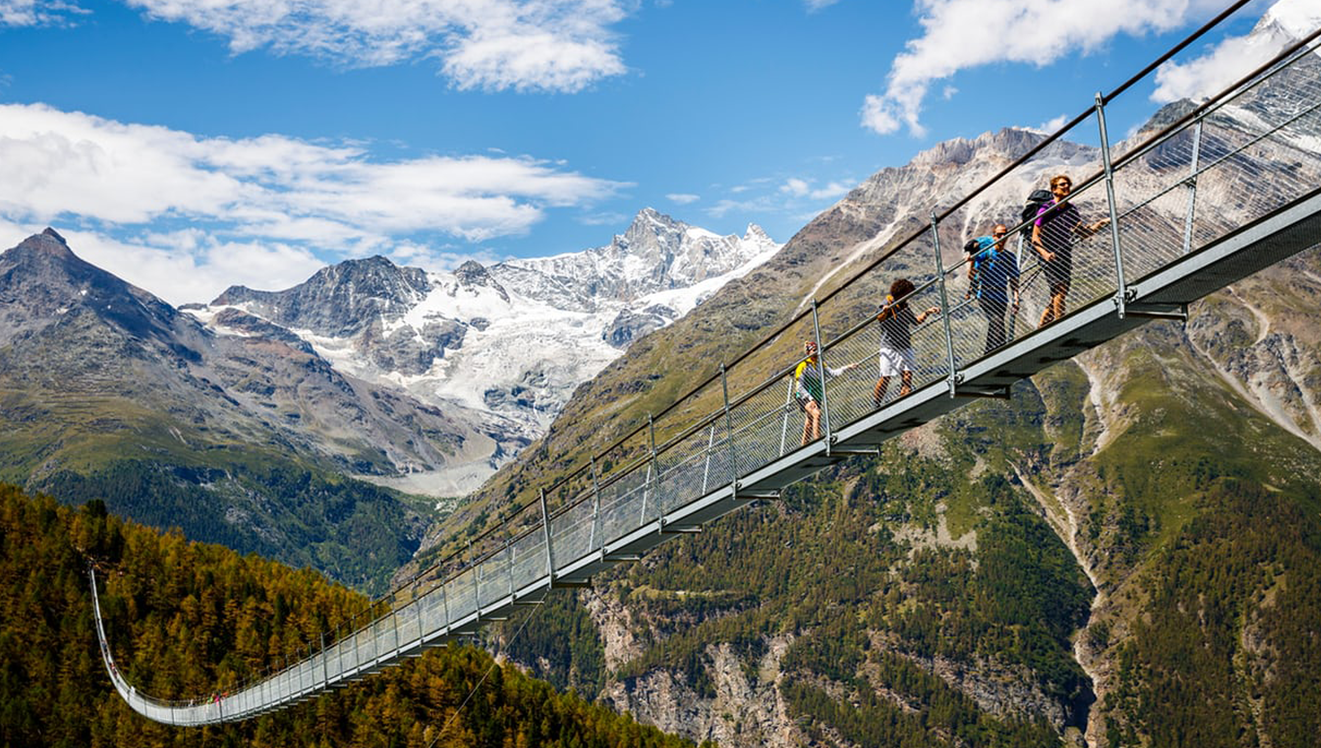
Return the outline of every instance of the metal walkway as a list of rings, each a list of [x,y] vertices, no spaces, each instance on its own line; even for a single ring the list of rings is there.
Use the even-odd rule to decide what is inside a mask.
[[[473,633],[488,621],[505,619],[515,606],[540,603],[552,587],[581,585],[615,564],[633,560],[674,535],[693,531],[751,501],[777,497],[781,488],[851,456],[874,453],[883,441],[980,397],[1007,397],[1012,384],[1154,319],[1184,319],[1188,303],[1321,242],[1321,60],[1316,51],[1320,30],[1270,63],[1148,137],[1115,147],[1108,144],[1106,106],[1135,81],[1125,84],[981,187],[931,219],[873,263],[647,423],[580,466],[461,554],[433,567],[380,601],[370,622],[323,636],[320,650],[300,662],[217,697],[171,702],[137,693],[113,662],[98,601],[95,620],[103,658],[115,687],[134,710],[156,721],[183,727],[241,720],[299,702]],[[1057,138],[1088,121],[1100,141],[1091,163],[1103,165],[1070,196],[1087,223],[1109,217],[1108,225],[1074,243],[1070,305],[1077,309],[1042,329],[1035,329],[1047,293],[1035,253],[1021,241],[1023,227],[1011,225],[1022,270],[1023,311],[1009,317],[1007,344],[985,354],[987,320],[976,301],[965,301],[968,268],[961,228],[987,215],[1019,215],[1024,185],[1043,186],[1051,175],[1069,167]],[[898,398],[899,381],[891,381],[882,407],[872,404],[881,331],[873,315],[892,280],[904,275],[916,285],[907,302],[916,310],[937,306],[945,311],[912,331],[916,360],[911,394]],[[792,371],[802,359],[804,341],[816,342],[824,364],[841,372],[819,386],[822,435],[801,447],[805,420],[795,400]]]

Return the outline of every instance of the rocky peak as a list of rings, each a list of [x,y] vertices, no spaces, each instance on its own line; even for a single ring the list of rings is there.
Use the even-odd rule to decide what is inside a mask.
[[[665,246],[677,244],[681,239],[685,225],[649,207],[641,209],[624,234],[616,237],[610,246],[621,253],[660,249]]]
[[[745,231],[743,239],[746,242],[750,242],[767,245],[774,244],[774,240],[770,237],[764,229],[758,225],[750,223]]]
[[[509,302],[509,297],[506,291],[492,276],[484,266],[474,260],[468,260],[454,270],[453,274],[461,287],[487,287],[497,292],[504,301]]]
[[[363,259],[353,259],[323,268],[302,284],[280,292],[259,291],[240,286],[231,287],[211,302],[212,306],[232,305],[241,306],[285,327],[310,330],[318,334],[336,336],[351,335],[381,317],[392,317],[404,314],[426,296],[431,287],[425,272],[419,268],[402,268],[381,255]]]
[[[910,166],[926,167],[949,166],[964,166],[973,161],[996,157],[1006,160],[1013,160],[1019,158],[1044,140],[1047,134],[1023,128],[1009,127],[993,132],[985,132],[972,139],[954,138],[940,143],[914,156]],[[1081,153],[1088,153],[1093,150],[1087,146],[1058,140],[1047,147],[1044,154],[1068,160]]]
[[[156,297],[77,257],[60,234],[50,227],[0,254],[0,344],[24,332],[41,328],[67,315],[88,312],[134,336],[144,338],[159,335],[172,326],[178,314],[173,308]]]
[[[64,262],[83,263],[70,250],[65,239],[52,228],[48,227],[42,232],[29,237],[5,254],[12,252],[17,253],[13,260],[18,259],[17,255],[44,256]]]

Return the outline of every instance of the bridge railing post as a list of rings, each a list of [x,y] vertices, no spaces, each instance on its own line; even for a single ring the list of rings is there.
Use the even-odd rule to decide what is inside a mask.
[[[950,319],[948,297],[945,278],[945,273],[939,240],[939,221],[936,213],[933,209],[930,216],[934,260],[938,283],[940,303],[940,310],[945,340],[948,365],[947,379],[950,397],[956,397],[958,381],[957,364],[955,354]]]
[[[539,492],[540,507],[542,515],[544,539],[546,550],[546,557],[548,586],[553,588],[555,574],[554,559],[551,542],[550,526],[550,522],[545,499],[545,494],[544,489]]]
[[[646,480],[644,485],[639,522],[639,526],[646,523],[647,510],[649,495],[652,502],[656,502],[655,492],[658,481],[657,470],[657,455],[655,443],[654,420],[652,414],[648,412],[649,458]]]
[[[832,437],[829,404],[826,381],[828,377],[826,366],[825,350],[822,344],[817,300],[813,297],[811,306],[813,329],[817,352],[817,365],[821,390],[821,418],[824,423],[824,430],[825,450],[827,455],[831,453]]]
[[[480,593],[481,571],[480,564],[476,564],[476,557],[473,551],[471,539],[468,542],[468,561],[470,572],[468,575],[471,580],[473,596],[473,602],[475,614],[475,620],[480,621],[481,609]]]
[[[508,576],[508,593],[512,599],[515,593],[514,565],[513,560],[513,552],[510,539],[506,537],[505,546],[505,553]]]
[[[1194,224],[1199,163],[1203,124],[1204,120],[1200,117],[1194,126],[1193,141],[1191,151],[1189,176],[1186,181],[1188,189],[1188,195],[1182,249],[1182,254],[1186,255],[1191,251],[1192,237]]]
[[[735,447],[729,396],[726,365],[722,362],[720,366],[720,375],[723,398],[723,407],[726,425],[726,434],[730,465],[731,495],[737,499],[738,475],[737,453]]]
[[[598,468],[594,454],[590,459],[590,463],[592,479],[593,501],[592,524],[589,534],[588,550],[594,550],[600,531],[600,493]]]
[[[1115,263],[1116,282],[1117,286],[1115,302],[1119,319],[1123,319],[1126,313],[1127,291],[1120,237],[1120,232],[1113,176],[1111,153],[1105,117],[1104,98],[1098,91],[1095,95],[1095,103],[1104,171],[1104,179],[1109,215],[1109,224]]]
[[[716,425],[713,421],[709,430],[708,443],[705,456],[700,495],[704,496],[707,492],[712,450],[713,450]]]
[[[789,431],[794,391],[794,382],[791,376],[787,379],[786,388],[786,396],[783,408],[783,412],[780,439],[777,455],[782,456],[786,453],[786,449],[788,445],[787,435]]]
[[[450,626],[452,621],[449,609],[448,600],[448,580],[442,580],[439,587],[439,591],[441,598],[441,603],[442,613],[444,617],[444,626],[447,630]]]

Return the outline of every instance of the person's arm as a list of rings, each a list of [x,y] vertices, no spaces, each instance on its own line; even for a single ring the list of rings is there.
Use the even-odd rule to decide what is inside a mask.
[[[860,364],[860,362],[854,362],[856,363],[846,365],[838,368],[826,368],[830,377],[838,377],[849,371],[857,368]]]
[[[917,323],[922,323],[929,315],[941,312],[939,306],[933,306],[914,317]]]
[[[1019,276],[1016,270],[1008,279],[1008,287],[1010,291],[1012,304],[1015,308],[1019,306]]]

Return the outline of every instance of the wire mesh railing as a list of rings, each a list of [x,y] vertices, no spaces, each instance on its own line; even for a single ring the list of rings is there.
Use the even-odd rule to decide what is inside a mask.
[[[205,700],[173,701],[144,697],[115,669],[98,607],[96,623],[106,665],[116,688],[137,712],[167,724],[194,725],[248,718],[397,662],[403,654],[476,629],[492,611],[553,584],[585,559],[614,560],[623,539],[663,523],[666,517],[763,468],[885,409],[903,409],[905,396],[945,380],[954,396],[962,371],[999,348],[1027,338],[1073,311],[1111,299],[1123,314],[1127,288],[1233,231],[1313,192],[1321,182],[1321,60],[1316,51],[1318,31],[1216,97],[1169,112],[1178,119],[1155,133],[1110,146],[1104,121],[1106,96],[1064,128],[1096,126],[1101,149],[1066,145],[1056,134],[942,213],[932,212],[925,224],[670,407],[542,492],[537,502],[512,509],[497,527],[473,539],[464,552],[424,571],[370,608],[362,624],[323,638],[313,655]],[[1007,236],[990,242],[1006,266],[989,296],[983,261],[985,245],[965,256],[963,229],[975,217],[974,208],[1025,184],[1043,187],[1054,174],[1084,175],[1053,205],[1023,214],[1021,202],[1005,206]]]

